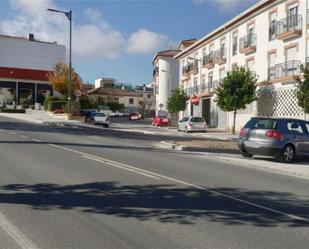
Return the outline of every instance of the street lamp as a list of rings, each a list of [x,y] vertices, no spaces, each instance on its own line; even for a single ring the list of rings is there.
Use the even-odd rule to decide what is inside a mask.
[[[58,12],[56,13],[61,13],[65,14],[69,21],[70,28],[69,47],[69,73],[68,80],[69,78],[68,91],[68,113],[70,116],[71,112],[71,100],[72,78],[72,10],[68,11],[63,11],[49,8],[47,11]]]

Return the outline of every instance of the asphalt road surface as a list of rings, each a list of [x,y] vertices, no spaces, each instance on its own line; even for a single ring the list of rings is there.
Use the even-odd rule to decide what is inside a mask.
[[[0,117],[0,248],[47,249],[58,248],[71,249],[103,249],[138,248],[157,249],[163,248],[240,249],[307,249],[309,245],[309,181],[230,164],[194,154],[155,149],[152,145],[163,138],[158,136],[108,130],[89,130],[82,128],[51,127],[31,124]]]

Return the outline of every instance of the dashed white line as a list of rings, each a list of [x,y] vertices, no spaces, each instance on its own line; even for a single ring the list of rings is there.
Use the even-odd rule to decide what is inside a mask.
[[[37,139],[31,139],[32,141],[37,142],[43,142],[41,140]]]
[[[14,225],[0,212],[0,226],[15,242],[19,245],[21,249],[38,249],[38,247],[31,241]]]
[[[116,163],[112,163],[105,160],[98,159],[93,157],[83,155],[83,157],[88,159],[93,160],[98,162],[103,163],[110,166],[118,168],[131,172],[145,176],[153,179],[160,180],[160,178],[147,173],[144,173],[139,170],[130,169],[130,168],[122,166]]]
[[[9,134],[16,135],[18,135],[14,132],[9,132]]]
[[[25,139],[29,139],[29,137],[22,135],[19,136]]]

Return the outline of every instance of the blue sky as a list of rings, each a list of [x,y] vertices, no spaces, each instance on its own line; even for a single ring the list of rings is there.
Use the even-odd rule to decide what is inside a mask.
[[[26,0],[10,0],[6,1],[0,0],[0,33],[9,35],[26,36],[33,32],[36,38],[47,41],[57,41],[61,44],[68,44],[68,23],[65,16],[45,11],[48,8],[55,8],[63,10],[73,9],[73,66],[85,82],[93,83],[95,79],[102,77],[112,77],[122,82],[129,82],[133,84],[151,83],[152,77],[152,66],[151,61],[155,53],[160,50],[164,50],[171,47],[177,47],[179,40],[194,38],[200,38],[256,2],[258,0],[188,0],[152,1],[148,0],[140,1],[86,1]]]

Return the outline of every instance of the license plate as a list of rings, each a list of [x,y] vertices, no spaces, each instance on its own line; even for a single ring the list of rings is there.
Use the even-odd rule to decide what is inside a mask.
[[[161,121],[165,122],[168,122],[168,119],[164,119]]]

